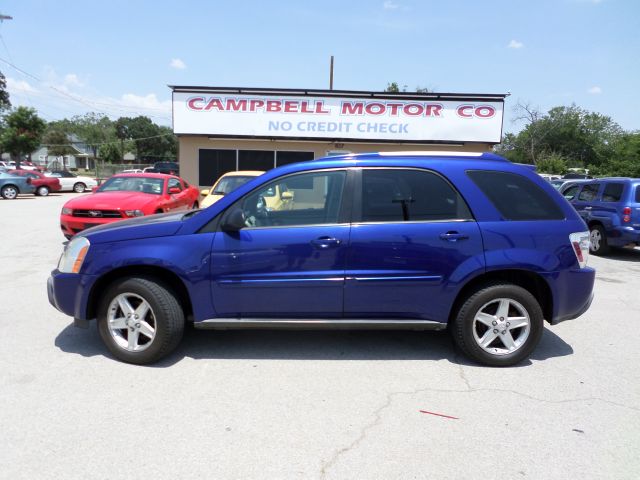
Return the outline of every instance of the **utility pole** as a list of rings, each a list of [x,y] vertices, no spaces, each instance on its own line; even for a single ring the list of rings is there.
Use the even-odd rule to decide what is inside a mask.
[[[334,66],[334,57],[333,54],[330,58],[330,70],[329,89],[332,90],[333,90],[333,86]]]

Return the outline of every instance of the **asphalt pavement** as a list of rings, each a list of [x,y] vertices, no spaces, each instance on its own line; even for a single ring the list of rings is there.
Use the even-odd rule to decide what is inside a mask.
[[[88,331],[72,327],[72,320],[48,305],[45,281],[59,258],[65,240],[57,223],[62,204],[76,194],[55,194],[43,199],[25,195],[14,201],[0,200],[0,266],[0,479],[360,479],[638,479],[640,461],[640,249],[617,252],[609,258],[590,257],[590,265],[597,269],[595,300],[590,310],[578,319],[547,328],[531,359],[515,367],[499,369],[476,366],[458,355],[446,333],[390,331],[367,332],[189,331],[177,351],[161,363],[146,367],[127,365],[111,358],[93,326]]]

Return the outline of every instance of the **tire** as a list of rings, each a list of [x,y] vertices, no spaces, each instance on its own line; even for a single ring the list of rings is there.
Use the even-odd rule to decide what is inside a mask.
[[[13,185],[6,185],[0,190],[0,194],[4,199],[11,200],[17,198],[19,191],[17,187]]]
[[[183,335],[185,320],[182,308],[175,294],[169,287],[153,278],[139,277],[130,277],[118,281],[110,286],[99,304],[97,325],[100,336],[107,347],[116,358],[124,362],[141,365],[155,362],[166,356],[176,348]],[[147,313],[140,312],[146,301]],[[141,318],[134,317],[141,313]]]
[[[509,283],[492,283],[484,286],[469,295],[457,311],[451,332],[455,343],[464,354],[472,360],[485,365],[502,367],[515,365],[529,356],[539,342],[543,331],[543,314],[539,303],[531,293],[523,288]],[[522,326],[512,326],[516,321]]]
[[[80,182],[76,183],[75,183],[73,187],[73,191],[77,193],[84,193],[85,189],[86,191],[86,186],[84,183]]]
[[[597,224],[590,227],[590,253],[597,255],[604,255],[609,253],[610,249],[606,237],[606,233],[604,229],[601,225]]]
[[[39,186],[36,191],[36,195],[41,196],[48,196],[50,192],[48,187],[46,186]]]

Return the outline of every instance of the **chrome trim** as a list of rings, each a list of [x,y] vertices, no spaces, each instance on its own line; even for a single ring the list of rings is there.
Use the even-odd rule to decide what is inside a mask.
[[[276,319],[254,318],[215,318],[193,323],[196,329],[258,329],[262,328],[307,329],[402,329],[425,330],[443,330],[447,324],[428,320],[408,319],[318,319],[314,318],[308,319]]]
[[[348,276],[347,275],[346,280],[354,280],[358,282],[371,282],[394,281],[441,281],[443,276],[437,275],[433,275],[429,276],[425,275],[426,276],[372,276],[368,277]]]
[[[300,282],[304,283],[309,282],[343,282],[345,277],[327,277],[325,278],[279,278],[257,279],[234,279],[218,280],[217,284],[224,285],[256,284],[281,283],[291,283]]]

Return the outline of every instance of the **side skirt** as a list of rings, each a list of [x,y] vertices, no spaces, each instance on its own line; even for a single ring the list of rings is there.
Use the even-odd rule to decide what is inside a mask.
[[[216,318],[193,323],[196,329],[290,329],[294,330],[301,329],[383,329],[398,330],[402,329],[415,330],[444,330],[448,326],[444,323],[426,320],[390,319],[277,319],[252,318]]]

